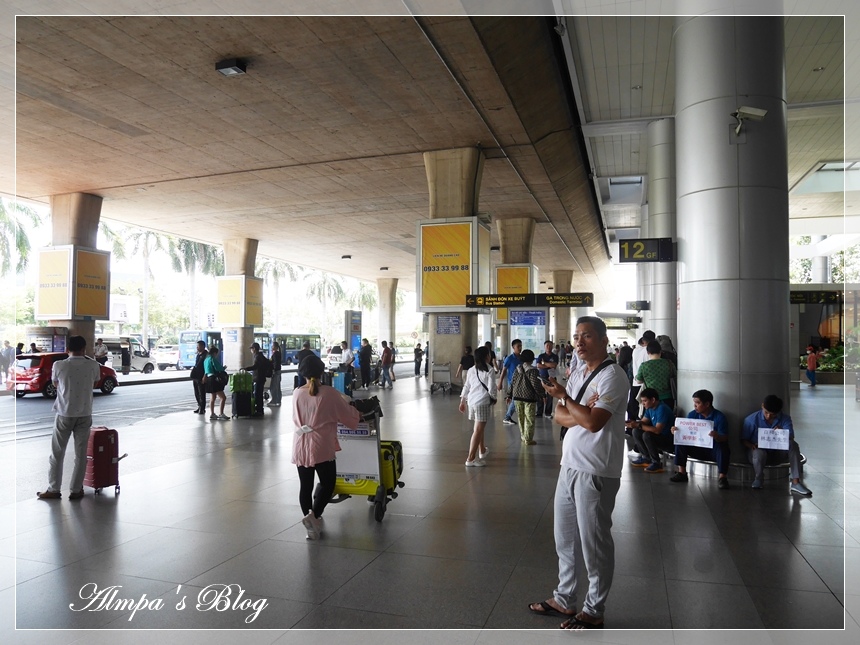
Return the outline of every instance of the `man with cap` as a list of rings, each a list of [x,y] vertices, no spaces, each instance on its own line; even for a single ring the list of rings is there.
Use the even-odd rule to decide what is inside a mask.
[[[309,356],[315,356],[314,352],[310,348],[310,341],[304,341],[302,348],[295,356],[295,364],[300,365],[303,359]],[[298,376],[298,385],[299,387],[303,385],[307,382],[303,375],[299,371]]]
[[[263,408],[264,393],[267,369],[269,361],[262,352],[260,344],[255,342],[250,346],[254,359],[254,363],[250,366],[242,368],[254,374],[253,385],[253,393],[255,404],[255,408],[252,416],[256,417],[260,417],[264,416]]]

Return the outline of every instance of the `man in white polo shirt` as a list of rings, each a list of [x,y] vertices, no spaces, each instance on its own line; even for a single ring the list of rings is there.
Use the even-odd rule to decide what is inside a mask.
[[[69,358],[54,363],[52,371],[52,381],[57,391],[57,397],[52,407],[56,414],[51,455],[49,459],[49,485],[46,491],[37,493],[37,498],[46,500],[60,499],[65,452],[70,437],[74,434],[75,464],[70,486],[69,500],[79,499],[84,496],[83,487],[86,465],[86,454],[92,418],[93,389],[100,379],[99,363],[84,356],[87,341],[81,336],[71,336],[67,345]]]
[[[578,319],[574,337],[574,347],[581,364],[572,372],[565,390],[554,380],[543,386],[547,394],[559,400],[555,414],[556,421],[569,429],[563,437],[561,466],[554,501],[554,534],[559,564],[559,582],[550,599],[528,605],[532,612],[544,615],[562,614],[567,617],[560,627],[575,630],[604,628],[604,610],[614,574],[614,544],[611,533],[612,515],[619,487],[623,460],[625,411],[629,393],[629,383],[625,371],[607,356],[608,341],[605,323],[600,318],[587,316]],[[585,593],[581,611],[577,611],[577,595]]]

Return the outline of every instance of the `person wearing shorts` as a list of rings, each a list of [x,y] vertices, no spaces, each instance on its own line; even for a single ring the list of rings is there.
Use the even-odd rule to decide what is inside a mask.
[[[475,365],[467,370],[464,380],[464,384],[459,405],[459,410],[464,413],[468,410],[468,419],[474,421],[473,433],[470,442],[469,452],[465,463],[466,467],[482,467],[486,465],[484,458],[488,452],[484,440],[484,429],[492,413],[492,405],[496,402],[497,392],[495,370],[490,366],[489,350],[482,346],[475,351]]]

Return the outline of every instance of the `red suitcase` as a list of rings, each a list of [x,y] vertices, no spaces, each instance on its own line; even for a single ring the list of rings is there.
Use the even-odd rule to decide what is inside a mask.
[[[115,486],[115,495],[121,491],[118,478],[118,462],[128,454],[124,454],[121,458],[118,453],[118,434],[116,430],[103,427],[95,427],[90,430],[87,454],[87,463],[84,484],[95,489],[95,494],[100,494],[102,487]]]

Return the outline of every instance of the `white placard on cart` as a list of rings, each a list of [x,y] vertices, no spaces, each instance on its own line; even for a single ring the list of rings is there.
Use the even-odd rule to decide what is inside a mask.
[[[338,439],[341,449],[336,455],[336,466],[337,476],[349,480],[362,479],[375,481],[379,479],[379,452],[377,438],[371,431],[367,423],[360,423],[355,430],[349,429],[338,423]]]
[[[774,428],[758,428],[758,439],[757,444],[759,448],[764,449],[780,450],[785,451],[789,451],[789,438],[790,432],[788,429]]]
[[[677,445],[686,445],[707,448],[713,448],[713,438],[708,434],[714,429],[714,425],[713,421],[701,419],[697,419],[677,418],[675,424],[677,430],[674,435],[674,443]]]

